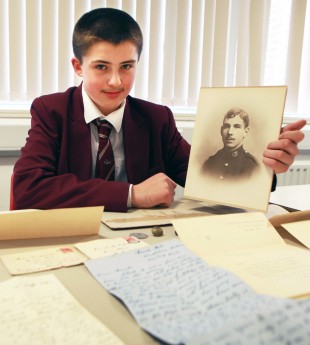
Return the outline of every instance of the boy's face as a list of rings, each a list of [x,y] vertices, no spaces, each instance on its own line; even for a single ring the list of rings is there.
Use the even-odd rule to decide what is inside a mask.
[[[136,67],[138,60],[138,55],[136,46],[129,41],[116,45],[103,41],[101,41],[91,46],[83,57],[82,63],[74,57],[71,61],[76,74],[83,78],[84,89],[103,114],[107,115],[118,109],[131,90],[135,79]]]
[[[221,128],[221,133],[224,146],[230,150],[235,150],[240,147],[243,143],[244,138],[246,137],[249,131],[249,127],[245,127],[243,119],[239,116],[235,116],[235,117],[225,119]]]

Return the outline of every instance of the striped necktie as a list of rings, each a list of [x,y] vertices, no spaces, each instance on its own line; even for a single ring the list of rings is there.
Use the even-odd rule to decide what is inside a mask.
[[[106,180],[114,180],[114,176],[115,166],[113,151],[109,136],[112,129],[112,125],[106,120],[101,120],[97,119],[96,121],[97,127],[98,125],[99,143],[96,163],[96,177]]]

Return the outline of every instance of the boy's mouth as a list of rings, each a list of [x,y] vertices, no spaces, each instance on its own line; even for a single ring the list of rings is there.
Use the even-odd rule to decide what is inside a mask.
[[[119,96],[122,92],[124,90],[104,90],[103,92],[108,96],[110,97],[114,97]]]

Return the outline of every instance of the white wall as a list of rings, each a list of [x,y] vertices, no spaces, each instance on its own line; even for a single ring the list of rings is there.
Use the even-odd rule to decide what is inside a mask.
[[[14,164],[15,164],[17,157],[0,157],[0,211],[7,210],[9,209],[10,184],[10,180],[12,173]]]

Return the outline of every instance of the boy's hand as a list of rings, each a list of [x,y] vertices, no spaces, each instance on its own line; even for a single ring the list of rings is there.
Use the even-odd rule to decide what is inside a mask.
[[[169,207],[173,201],[175,193],[176,183],[163,173],[159,173],[138,184],[132,186],[131,197],[131,203],[133,207],[138,208],[150,208],[155,206],[160,205],[164,207]]]
[[[273,169],[275,173],[281,173],[286,172],[294,161],[299,152],[298,147],[298,143],[302,141],[304,137],[304,133],[300,130],[306,125],[306,120],[300,120],[293,123],[289,124],[282,128],[281,133],[279,136],[279,140],[269,143],[263,155],[263,161],[265,164]]]

